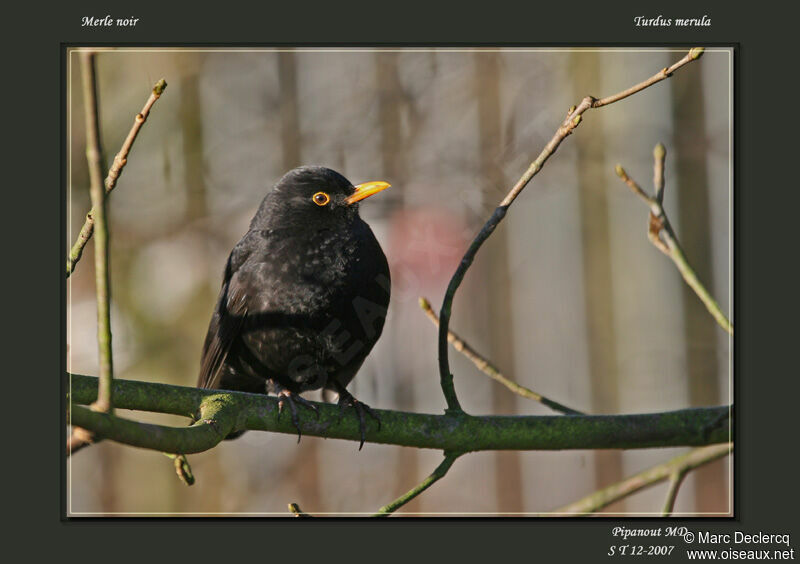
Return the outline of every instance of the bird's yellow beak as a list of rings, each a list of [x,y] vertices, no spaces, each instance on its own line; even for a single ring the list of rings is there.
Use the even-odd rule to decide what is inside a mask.
[[[360,184],[355,187],[355,192],[344,200],[349,205],[364,199],[377,193],[391,186],[390,184],[382,181],[374,181]]]

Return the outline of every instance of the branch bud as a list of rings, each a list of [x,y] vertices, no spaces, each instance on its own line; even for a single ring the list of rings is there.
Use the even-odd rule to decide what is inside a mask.
[[[167,86],[167,82],[162,78],[155,84],[152,91],[156,96],[160,96],[166,88]]]
[[[689,55],[690,60],[695,60],[699,58],[703,55],[704,51],[704,47],[695,47],[691,49],[690,48]]]

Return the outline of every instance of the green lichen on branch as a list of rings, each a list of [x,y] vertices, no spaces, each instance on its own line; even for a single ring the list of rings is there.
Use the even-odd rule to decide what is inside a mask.
[[[214,447],[232,431],[237,423],[236,401],[227,394],[215,394],[204,398],[199,407],[198,420],[189,427],[180,428],[143,423],[122,418],[106,413],[94,411],[79,405],[72,405],[70,424],[92,431],[99,437],[134,446],[171,453],[189,454],[208,450]]]
[[[475,416],[463,413],[439,415],[383,410],[375,410],[381,421],[380,427],[373,421],[368,422],[367,442],[458,452],[493,450],[547,450],[612,448],[616,449],[682,446],[700,446],[729,441],[731,414],[728,405],[648,414],[565,416]],[[120,408],[188,416],[199,409],[198,423],[186,428],[175,428],[141,423],[92,412],[77,405],[91,403],[96,398],[97,378],[71,374],[72,423],[95,432],[103,438],[161,451],[188,454],[213,448],[225,435],[236,430],[256,430],[293,434],[297,432],[287,414],[280,415],[275,397],[237,392],[224,392],[142,382],[114,380],[115,405]],[[341,418],[339,408],[331,404],[316,403],[320,417],[300,412],[300,427],[303,435],[359,441],[360,433],[357,416],[350,413]]]

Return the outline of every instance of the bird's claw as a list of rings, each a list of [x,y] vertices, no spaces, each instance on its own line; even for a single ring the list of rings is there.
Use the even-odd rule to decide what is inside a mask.
[[[380,419],[369,406],[358,400],[345,390],[339,390],[340,397],[338,403],[340,410],[338,422],[341,422],[346,408],[351,407],[355,409],[359,420],[360,432],[360,441],[359,450],[361,450],[366,439],[366,424],[365,413],[375,420],[378,424],[378,431],[381,427]]]
[[[319,419],[319,414],[318,409],[313,403],[299,395],[286,389],[281,389],[278,393],[278,409],[279,415],[283,413],[284,404],[288,404],[292,422],[298,433],[298,444],[302,436],[299,423],[299,419],[297,411],[296,402],[312,410],[315,414],[317,419]]]

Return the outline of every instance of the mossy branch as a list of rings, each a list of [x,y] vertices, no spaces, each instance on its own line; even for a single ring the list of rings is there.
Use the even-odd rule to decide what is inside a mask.
[[[728,441],[732,420],[731,410],[727,405],[649,414],[558,416],[475,416],[462,413],[437,415],[375,409],[381,421],[380,429],[376,423],[368,422],[367,442],[457,452],[507,450],[617,449],[707,445]],[[276,398],[264,395],[201,389],[135,381],[114,380],[115,405],[119,408],[191,416],[199,411],[198,422],[189,427],[179,428],[141,423],[80,408],[96,399],[98,378],[73,374],[70,383],[73,423],[109,440],[164,452],[187,454],[211,449],[229,433],[238,430],[256,430],[293,434],[297,433],[288,415],[279,415]],[[331,404],[316,403],[320,417],[301,411],[300,426],[303,435],[360,441],[359,425],[356,416],[340,418],[339,408]]]

